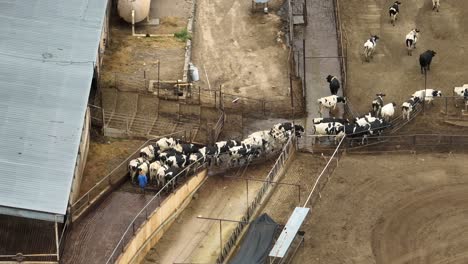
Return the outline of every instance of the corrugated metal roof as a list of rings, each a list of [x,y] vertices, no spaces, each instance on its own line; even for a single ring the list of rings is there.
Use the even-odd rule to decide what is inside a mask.
[[[107,0],[0,0],[0,76],[0,206],[64,215],[66,211],[71,187],[87,102],[107,4]]]

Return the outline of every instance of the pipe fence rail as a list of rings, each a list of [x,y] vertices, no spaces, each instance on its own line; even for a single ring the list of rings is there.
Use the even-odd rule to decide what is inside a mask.
[[[258,207],[262,202],[269,190],[274,184],[275,179],[279,176],[283,169],[285,165],[291,156],[296,150],[296,137],[294,136],[287,141],[275,163],[265,179],[265,181],[253,199],[238,223],[236,227],[231,234],[217,258],[216,263],[223,263],[229,254],[232,249],[236,244],[241,234],[244,229],[248,224],[255,212]]]
[[[167,182],[148,202],[136,215],[124,232],[116,246],[114,248],[111,254],[107,260],[105,264],[115,263],[121,253],[125,251],[125,246],[130,242],[136,233],[139,227],[146,221],[151,214],[160,208],[160,205],[169,192],[173,191],[178,183],[184,180],[190,176],[201,171],[206,168],[206,163],[201,163],[201,159],[200,159],[185,168],[174,177]]]
[[[70,209],[70,214],[73,222],[86,211],[89,207],[95,203],[102,197],[112,190],[126,179],[128,171],[128,165],[129,161],[139,156],[140,149],[152,143],[156,142],[159,138],[149,139],[144,143],[134,152],[122,162],[118,165],[109,173],[99,181],[89,190],[84,194],[76,201],[71,205]],[[161,137],[177,137],[182,139],[186,139],[186,135],[185,131],[176,132]]]

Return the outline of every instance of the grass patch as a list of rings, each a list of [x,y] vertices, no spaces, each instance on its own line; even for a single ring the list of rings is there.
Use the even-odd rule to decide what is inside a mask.
[[[186,41],[189,39],[191,39],[191,35],[190,34],[187,30],[186,28],[182,29],[181,31],[174,33],[174,36],[181,41],[185,42]]]

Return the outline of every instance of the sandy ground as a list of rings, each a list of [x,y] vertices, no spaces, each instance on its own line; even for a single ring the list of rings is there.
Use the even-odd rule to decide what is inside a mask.
[[[400,15],[395,27],[391,26],[388,17],[388,8],[392,1],[372,0],[349,0],[340,2],[343,26],[348,40],[348,82],[349,86],[346,92],[354,109],[360,113],[366,113],[371,107],[371,103],[376,93],[383,92],[387,94],[385,99],[386,103],[394,101],[399,107],[414,91],[424,89],[424,77],[420,72],[419,61],[419,54],[429,49],[434,50],[438,53],[431,63],[431,70],[427,77],[427,87],[442,90],[443,94],[451,97],[453,88],[467,82],[465,73],[468,69],[466,62],[466,43],[468,39],[465,27],[468,22],[468,2],[463,0],[441,1],[442,5],[439,13],[432,11],[431,1],[422,0],[406,1],[401,6]],[[375,58],[369,63],[363,62],[363,43],[369,38],[369,34],[377,34],[382,39],[377,43]],[[415,26],[421,30],[416,50],[413,52],[413,56],[407,56],[404,44],[406,34]]]
[[[220,218],[237,220],[240,219],[247,207],[247,201],[245,181],[229,179],[219,176],[211,176],[198,192],[196,199],[193,200],[172,225],[162,238],[146,257],[144,263],[150,264],[157,263],[214,263],[220,250],[219,237],[219,222],[206,220],[197,219],[196,217],[200,215],[206,217]],[[251,178],[264,179],[272,166],[272,162],[267,162],[248,169],[245,176]],[[224,243],[228,238],[235,227],[235,223],[222,222],[223,239]],[[259,182],[249,182],[249,196],[251,200],[261,186]],[[225,176],[235,176],[237,170],[225,174]]]
[[[274,13],[280,8],[281,0],[270,1],[270,12],[267,16],[261,12],[251,13],[251,2],[238,0],[233,1],[213,0],[197,0],[197,19],[195,25],[195,31],[193,53],[193,61],[199,68],[203,86],[209,88],[205,73],[207,74],[212,89],[216,89],[223,84],[223,92],[255,98],[281,98],[288,95],[289,81],[287,69],[288,53],[287,48],[276,42],[276,37],[281,25],[280,17]]]
[[[293,263],[307,263],[313,258],[316,263],[467,263],[468,257],[465,249],[468,245],[468,226],[466,220],[468,213],[466,205],[467,201],[468,179],[465,175],[468,167],[465,162],[468,156],[461,154],[420,154],[409,155],[346,156],[341,161],[331,180],[322,193],[322,197],[303,227],[306,234],[304,248],[299,250]],[[369,164],[379,164],[379,166],[369,166]]]

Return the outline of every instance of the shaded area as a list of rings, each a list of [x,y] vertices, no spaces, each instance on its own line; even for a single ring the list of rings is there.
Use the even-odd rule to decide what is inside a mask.
[[[255,220],[250,226],[247,232],[247,234],[239,250],[234,258],[228,263],[233,264],[263,264],[266,260],[278,225],[268,214],[264,213]]]

